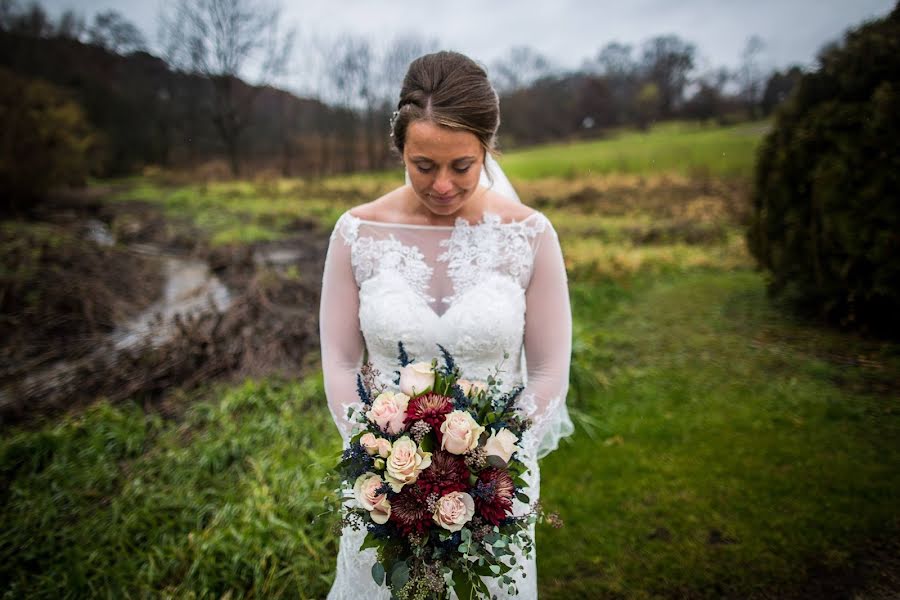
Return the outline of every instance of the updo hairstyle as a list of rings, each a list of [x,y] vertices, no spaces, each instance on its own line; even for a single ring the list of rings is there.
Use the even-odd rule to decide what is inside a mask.
[[[419,57],[410,64],[402,86],[396,114],[392,121],[391,135],[394,146],[402,156],[408,126],[418,120],[427,120],[451,129],[468,131],[476,136],[486,152],[494,153],[496,133],[500,122],[498,96],[488,80],[485,70],[471,59],[460,53],[449,51],[441,51]]]

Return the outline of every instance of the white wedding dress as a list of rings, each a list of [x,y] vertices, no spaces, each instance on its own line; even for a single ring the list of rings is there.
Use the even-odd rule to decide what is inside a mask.
[[[499,366],[504,388],[525,385],[518,407],[535,422],[520,454],[531,472],[525,492],[533,501],[538,498],[540,479],[537,460],[556,448],[560,438],[573,432],[565,404],[571,348],[571,317],[565,269],[556,233],[545,216],[535,211],[519,222],[504,222],[498,215],[486,213],[478,224],[457,219],[455,226],[428,226],[363,220],[345,212],[334,227],[326,259],[321,299],[320,328],[326,394],[332,415],[346,445],[351,426],[346,417],[348,405],[357,404],[356,376],[364,354],[380,373],[380,382],[391,387],[398,367],[398,341],[402,341],[410,357],[420,362],[440,357],[438,343],[451,353],[467,379],[485,379]],[[328,600],[390,599],[389,589],[376,585],[371,576],[375,550],[358,551],[365,532],[345,528],[340,543],[336,577]],[[518,598],[537,598],[535,557],[523,561],[525,578],[518,577]],[[488,580],[489,589],[500,599],[511,596],[493,580]],[[528,509],[516,500],[514,513],[522,514]]]

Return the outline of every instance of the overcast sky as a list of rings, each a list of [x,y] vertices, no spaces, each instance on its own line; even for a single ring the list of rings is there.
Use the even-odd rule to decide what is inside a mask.
[[[530,45],[553,60],[561,68],[576,68],[608,42],[615,41],[637,45],[652,36],[673,33],[697,45],[700,69],[716,66],[735,66],[750,35],[760,35],[766,47],[760,58],[767,67],[781,67],[795,63],[811,66],[821,45],[839,38],[847,28],[889,13],[895,0],[619,0],[615,2],[603,0],[470,0],[401,2],[353,0],[284,0],[282,17],[296,26],[302,41],[345,33],[364,34],[374,41],[387,41],[400,34],[413,32],[440,41],[443,48],[458,50],[488,65],[515,45]],[[156,42],[158,15],[166,0],[42,0],[42,4],[55,16],[69,8],[91,19],[97,11],[115,9],[140,28],[152,44]],[[293,88],[307,87],[303,83],[293,82]]]

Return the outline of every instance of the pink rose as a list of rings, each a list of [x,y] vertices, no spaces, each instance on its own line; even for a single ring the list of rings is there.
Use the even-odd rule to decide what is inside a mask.
[[[400,369],[400,388],[403,393],[411,397],[415,397],[431,391],[434,384],[435,374],[430,363],[419,362],[407,365]]]
[[[373,433],[368,432],[359,438],[359,443],[369,455],[373,455],[377,453],[377,439]]]
[[[387,497],[386,493],[379,493],[379,489],[383,486],[384,482],[381,477],[374,473],[368,472],[358,477],[354,485],[354,492],[356,500],[363,509],[369,511],[370,516],[375,523],[382,524],[387,522],[391,513],[391,507]]]
[[[484,432],[484,428],[479,425],[467,411],[454,410],[447,415],[440,428],[442,434],[441,449],[457,455],[463,454],[476,448],[478,444],[479,436]]]
[[[376,442],[377,444],[377,453],[380,457],[385,458],[389,456],[392,447],[390,442],[386,439],[382,438],[378,438]]]
[[[513,453],[521,449],[515,445],[519,438],[507,429],[503,428],[498,431],[494,431],[486,441],[483,447],[487,456],[496,456],[505,462],[509,461]]]
[[[416,481],[420,472],[431,465],[431,453],[422,451],[410,437],[404,436],[394,442],[390,455],[386,462],[385,478],[395,492],[400,492],[403,486]]]
[[[478,381],[472,381],[464,379],[458,379],[457,384],[466,396],[473,396],[479,393],[487,391],[487,386],[484,382]]]
[[[475,512],[473,499],[468,493],[455,491],[442,496],[438,501],[433,516],[433,520],[440,526],[452,532],[458,531],[471,519]]]
[[[391,443],[386,439],[376,437],[372,432],[367,432],[361,436],[359,442],[367,453],[372,456],[377,454],[383,458],[387,458],[391,449]]]
[[[404,430],[404,426],[405,414],[409,399],[407,395],[401,393],[383,392],[376,397],[372,404],[370,410],[366,412],[366,417],[378,426],[381,430],[391,434],[396,434]]]

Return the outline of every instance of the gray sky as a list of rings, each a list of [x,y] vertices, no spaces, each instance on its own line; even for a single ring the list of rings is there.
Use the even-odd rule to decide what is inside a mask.
[[[748,37],[759,34],[766,46],[760,61],[767,67],[781,67],[794,63],[813,65],[817,51],[825,43],[839,38],[846,29],[890,12],[895,0],[623,0],[613,1],[567,0],[470,0],[401,2],[353,0],[283,0],[283,19],[296,25],[301,42],[319,36],[327,38],[346,32],[365,35],[374,41],[387,41],[399,34],[412,32],[441,41],[442,47],[460,51],[488,65],[515,45],[530,45],[564,68],[575,68],[608,42],[617,41],[636,45],[655,35],[674,33],[697,45],[700,70],[715,66],[736,66]],[[65,9],[73,9],[91,19],[99,10],[115,9],[138,26],[152,44],[157,38],[157,15],[166,0],[42,0],[42,4],[55,16]],[[310,84],[284,81],[291,88],[304,88]]]

